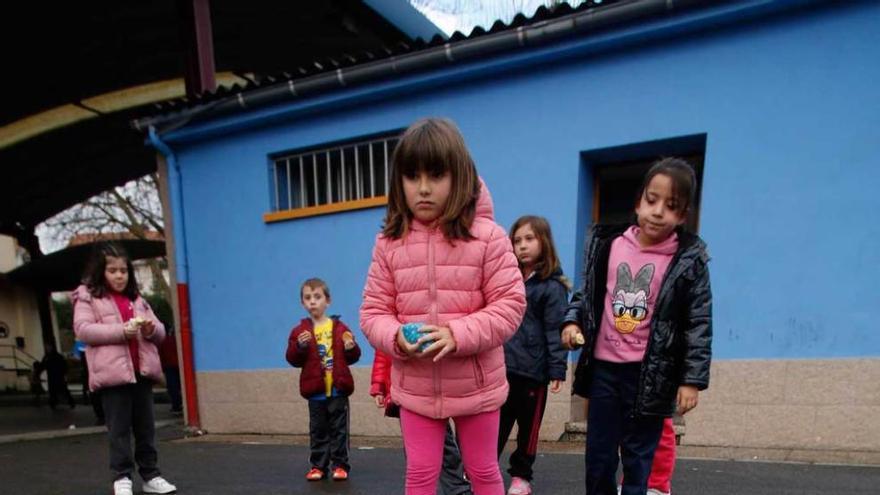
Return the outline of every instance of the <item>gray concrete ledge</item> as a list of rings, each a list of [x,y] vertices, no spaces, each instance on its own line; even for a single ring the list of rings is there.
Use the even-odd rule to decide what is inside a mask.
[[[90,427],[84,427],[24,433],[18,434],[0,435],[0,444],[4,444],[25,441],[41,440],[97,434],[102,434],[107,431],[105,426],[92,426]],[[182,425],[182,421],[178,419],[156,421],[155,426],[157,429],[170,426],[178,425]]]

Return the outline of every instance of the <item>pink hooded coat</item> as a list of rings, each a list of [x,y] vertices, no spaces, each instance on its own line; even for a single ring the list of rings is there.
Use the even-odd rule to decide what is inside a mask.
[[[433,418],[444,418],[469,415],[497,410],[506,401],[508,389],[502,344],[515,333],[522,319],[526,304],[523,280],[506,232],[494,222],[492,201],[486,186],[482,183],[471,233],[477,239],[450,243],[439,230],[413,220],[408,235],[396,240],[377,235],[360,314],[360,324],[371,345],[392,357],[391,383],[393,401],[414,413]],[[435,364],[430,358],[410,358],[401,352],[396,343],[396,337],[401,324],[410,322],[422,322],[450,327],[458,348]]]
[[[86,344],[86,357],[89,370],[89,389],[93,391],[108,387],[136,383],[136,379],[127,341],[124,335],[124,323],[118,308],[111,297],[94,298],[85,285],[81,285],[71,295],[74,306],[74,330],[77,338]],[[152,320],[156,330],[149,338],[145,338],[138,332],[138,353],[140,364],[140,374],[157,382],[162,380],[162,369],[157,347],[165,337],[165,329],[144,299],[139,296],[133,303],[134,316]]]

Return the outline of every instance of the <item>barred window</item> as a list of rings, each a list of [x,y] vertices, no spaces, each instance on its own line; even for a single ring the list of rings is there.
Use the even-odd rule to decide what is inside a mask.
[[[326,146],[274,157],[270,166],[273,193],[272,212],[263,216],[267,222],[376,206],[386,204],[388,183],[390,172],[391,154],[399,139],[399,131],[362,140]]]

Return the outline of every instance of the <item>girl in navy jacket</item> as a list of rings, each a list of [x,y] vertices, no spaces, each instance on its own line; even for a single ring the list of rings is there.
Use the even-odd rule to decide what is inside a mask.
[[[561,344],[560,329],[568,299],[569,281],[563,276],[547,219],[536,216],[522,216],[510,228],[510,238],[525,281],[527,308],[522,322],[516,333],[504,346],[507,379],[510,386],[508,397],[501,410],[498,451],[500,457],[514,424],[518,423],[517,446],[511,455],[509,473],[512,479],[508,495],[526,495],[531,493],[532,467],[536,457],[538,435],[546,404],[548,387],[554,393],[559,392],[566,375],[567,352]]]

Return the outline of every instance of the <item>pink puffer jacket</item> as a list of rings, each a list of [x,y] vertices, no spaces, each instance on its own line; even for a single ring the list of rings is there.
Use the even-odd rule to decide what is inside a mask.
[[[135,383],[136,379],[127,341],[124,335],[124,327],[120,311],[111,297],[96,298],[92,296],[85,285],[81,285],[70,295],[74,305],[74,330],[77,338],[87,345],[86,356],[89,373],[89,388],[93,391],[112,386]],[[155,381],[162,381],[162,370],[157,346],[165,337],[165,329],[144,299],[139,297],[133,302],[134,316],[152,320],[155,327],[154,333],[146,339],[138,333],[138,352],[140,368],[140,374]]]
[[[392,357],[391,386],[393,401],[414,413],[433,418],[447,418],[497,410],[506,400],[508,389],[502,344],[515,333],[522,319],[526,304],[523,280],[509,240],[504,230],[494,222],[492,201],[485,184],[481,184],[481,193],[471,231],[476,240],[448,242],[440,231],[414,221],[408,234],[403,239],[393,240],[378,235],[365,287],[360,316],[360,325],[372,346]],[[395,340],[399,327],[407,322],[423,322],[450,327],[458,349],[435,364],[430,358],[409,358],[399,350]]]

